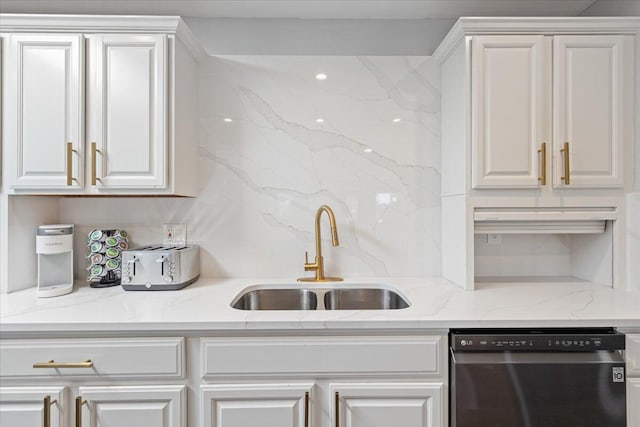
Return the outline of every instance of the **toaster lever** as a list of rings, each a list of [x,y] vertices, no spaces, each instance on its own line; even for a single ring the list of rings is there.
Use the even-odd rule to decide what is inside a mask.
[[[127,260],[127,264],[130,265],[132,264],[133,265],[131,270],[132,275],[135,276],[136,274],[136,262],[140,260],[139,259],[137,256],[133,255],[130,259]]]

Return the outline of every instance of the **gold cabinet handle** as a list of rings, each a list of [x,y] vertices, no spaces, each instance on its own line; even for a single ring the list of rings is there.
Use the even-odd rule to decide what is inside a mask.
[[[93,363],[90,359],[83,362],[55,362],[54,360],[50,360],[47,362],[37,362],[33,364],[33,368],[93,368]]]
[[[83,400],[82,396],[77,396],[75,400],[75,426],[78,427],[82,427],[82,405],[88,402],[84,400]]]
[[[101,151],[97,149],[97,145],[96,142],[92,142],[91,145],[91,185],[94,186],[96,185],[97,181],[101,181],[99,177],[98,179],[96,175],[97,173],[97,168],[96,153],[98,153],[102,154],[102,152]]]
[[[74,152],[77,153],[77,150],[73,149],[73,142],[67,142],[66,161],[66,173],[67,171],[66,185],[70,187],[75,179],[72,175],[72,170],[73,166],[72,157]]]
[[[538,177],[538,181],[540,181],[540,185],[545,186],[546,184],[546,174],[547,176],[546,169],[546,143],[542,143],[541,148],[537,151],[540,155],[540,176]]]
[[[309,412],[310,396],[309,392],[305,392],[305,396],[304,413],[304,427],[309,427]]]
[[[340,401],[339,392],[336,392],[335,395],[335,427],[339,427],[340,423],[339,408]]]
[[[43,402],[43,411],[44,419],[43,423],[44,427],[50,427],[51,423],[51,406],[57,402],[57,400],[51,400],[51,397],[52,396],[48,395],[44,397]]]
[[[564,176],[561,176],[561,180],[563,180],[565,185],[569,185],[570,183],[570,159],[569,142],[565,142],[564,144],[564,148],[559,151],[564,154]]]

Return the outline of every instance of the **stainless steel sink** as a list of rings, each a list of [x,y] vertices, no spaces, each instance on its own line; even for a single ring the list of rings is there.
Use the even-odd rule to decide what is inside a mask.
[[[316,310],[318,299],[316,294],[308,289],[298,288],[300,289],[257,289],[242,293],[236,298],[232,304],[233,308],[244,310]]]
[[[407,308],[410,305],[399,294],[390,289],[372,288],[341,288],[327,291],[324,295],[324,304],[326,310],[391,310]]]
[[[390,310],[403,309],[409,307],[409,302],[395,291],[384,285],[358,285],[346,284],[339,288],[313,287],[313,285],[303,288],[296,285],[257,285],[246,288],[230,303],[233,308],[241,310]]]

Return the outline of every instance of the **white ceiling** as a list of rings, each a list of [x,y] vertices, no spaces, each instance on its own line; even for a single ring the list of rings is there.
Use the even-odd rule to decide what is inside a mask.
[[[315,19],[413,19],[436,18],[457,18],[461,16],[572,16],[578,15],[590,6],[596,0],[0,0],[0,12],[7,13],[115,14],[142,14],[175,15],[208,18],[292,18]]]

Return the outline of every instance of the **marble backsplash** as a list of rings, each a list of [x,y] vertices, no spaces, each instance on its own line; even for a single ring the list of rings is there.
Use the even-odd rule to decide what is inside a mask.
[[[84,236],[91,228],[116,227],[128,229],[134,245],[159,242],[163,223],[187,223],[189,242],[201,245],[203,276],[217,277],[297,277],[312,274],[303,272],[304,252],[314,257],[314,214],[322,203],[332,207],[337,218],[340,247],[330,247],[328,221],[323,217],[323,250],[327,273],[350,278],[368,276],[432,276],[440,274],[440,80],[438,64],[430,57],[369,57],[229,56],[205,58],[200,68],[199,101],[201,131],[200,149],[201,193],[196,199],[152,198],[60,199],[60,221],[76,224],[76,247],[82,247],[76,258],[76,274],[83,277]],[[326,80],[316,80],[317,73],[327,74]]]

